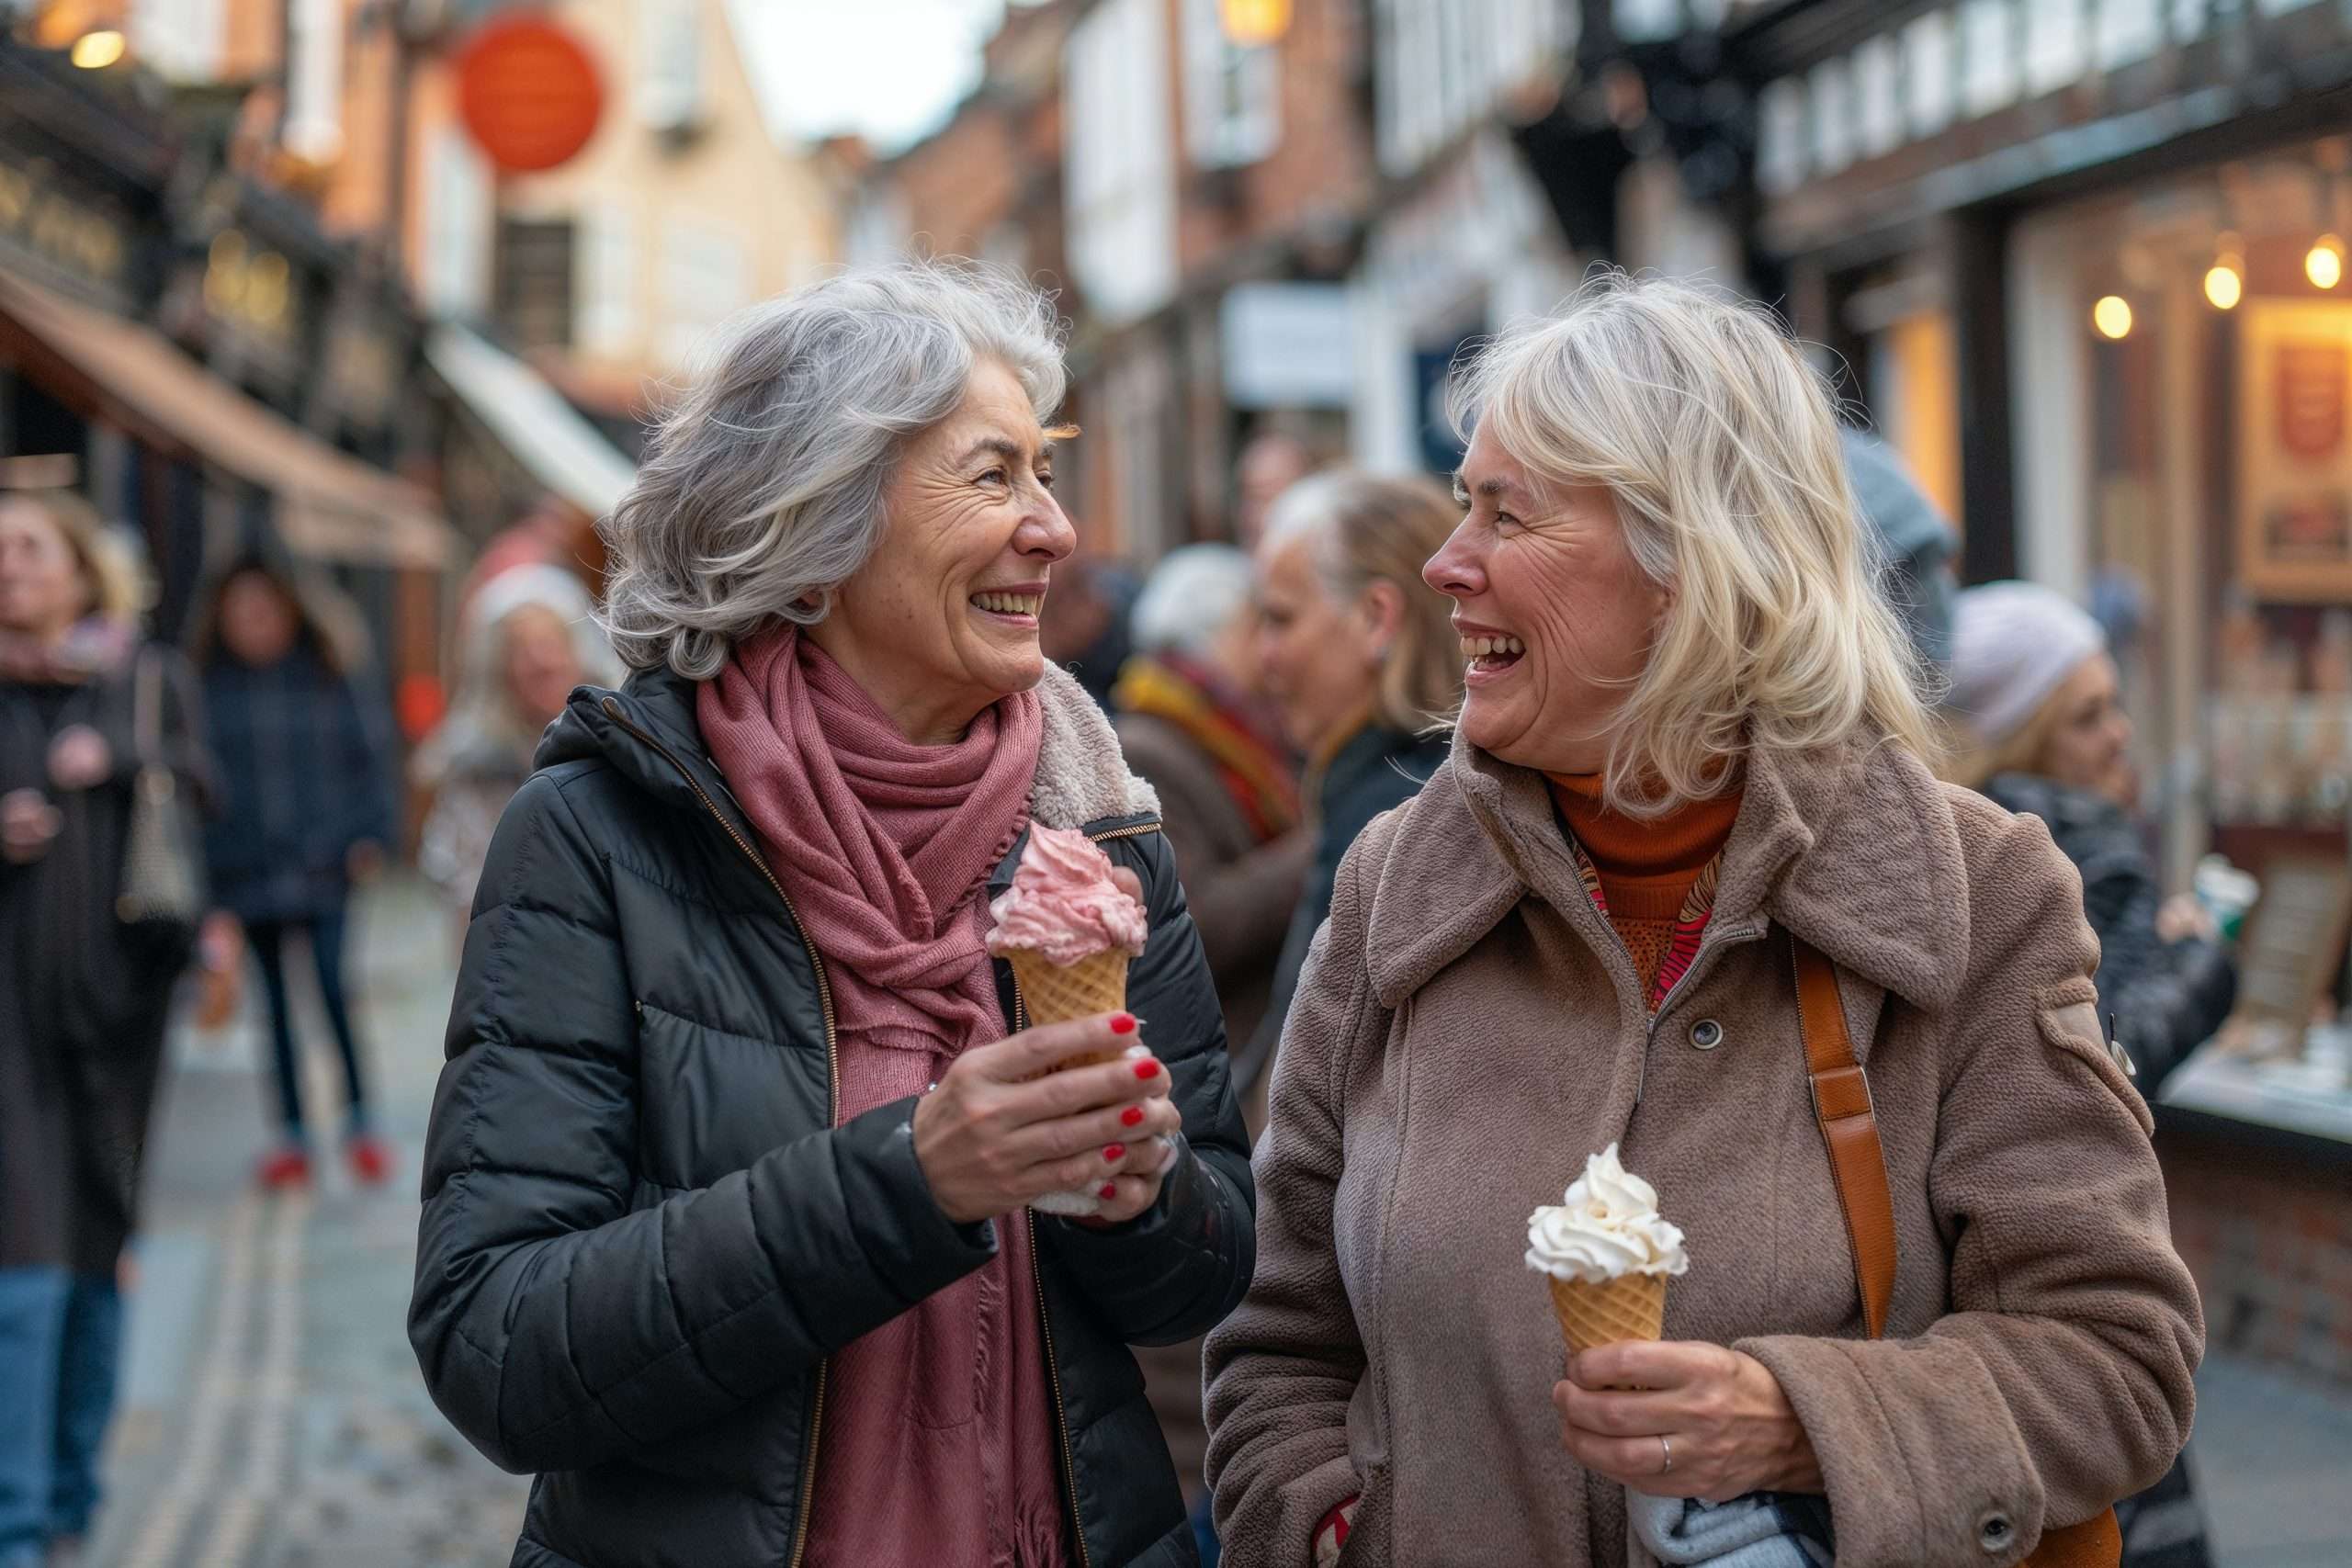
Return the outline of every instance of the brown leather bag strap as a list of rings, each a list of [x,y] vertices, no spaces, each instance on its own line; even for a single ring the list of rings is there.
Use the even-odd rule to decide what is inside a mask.
[[[1875,1339],[1883,1334],[1896,1275],[1897,1244],[1887,1170],[1868,1081],[1851,1046],[1834,964],[1811,945],[1790,933],[1801,1025],[1816,1116],[1837,1186],[1851,1245],[1856,1276],[1869,1334]]]

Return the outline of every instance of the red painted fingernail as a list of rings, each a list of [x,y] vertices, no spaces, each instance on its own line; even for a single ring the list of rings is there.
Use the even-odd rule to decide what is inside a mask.
[[[1130,1034],[1136,1031],[1137,1021],[1131,1013],[1122,1012],[1114,1015],[1110,1021],[1110,1028],[1114,1033],[1123,1035]]]
[[[1099,1196],[1105,1200],[1115,1199],[1117,1192],[1116,1183],[1107,1183],[1100,1190]]]
[[[1149,1079],[1157,1076],[1159,1070],[1159,1066],[1156,1060],[1147,1059],[1136,1063],[1134,1069],[1135,1075],[1138,1079]]]
[[[1140,1125],[1145,1118],[1145,1113],[1141,1106],[1132,1106],[1122,1112],[1120,1120],[1124,1125],[1130,1127]]]
[[[1105,1147],[1102,1152],[1102,1156],[1106,1162],[1116,1162],[1125,1156],[1125,1145],[1115,1143]]]

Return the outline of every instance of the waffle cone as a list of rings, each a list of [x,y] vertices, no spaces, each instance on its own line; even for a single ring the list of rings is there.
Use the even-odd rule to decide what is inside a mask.
[[[1032,1024],[1054,1023],[1121,1010],[1125,1005],[1130,954],[1114,947],[1069,965],[1055,964],[1035,950],[1015,948],[1005,954],[1013,970],[1016,984]],[[1118,1061],[1123,1052],[1084,1054],[1063,1061],[1053,1071]]]
[[[1550,1292],[1568,1355],[1610,1343],[1661,1339],[1668,1278],[1662,1275],[1629,1274],[1593,1283],[1546,1276]]]

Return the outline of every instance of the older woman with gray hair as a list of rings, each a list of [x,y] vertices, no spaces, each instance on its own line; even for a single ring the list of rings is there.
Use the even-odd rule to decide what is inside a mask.
[[[1190,1339],[1238,1301],[1253,1266],[1252,1193],[1214,992],[1149,788],[1129,773],[1096,706],[1038,651],[1038,610],[1076,539],[1053,493],[1053,414],[1065,381],[1050,302],[1017,281],[976,268],[910,264],[837,276],[741,317],[658,430],[636,484],[609,520],[608,628],[634,674],[622,689],[576,692],[498,829],[477,893],[428,1147],[411,1337],[437,1403],[488,1456],[537,1477],[514,1561],[534,1568],[685,1563],[1183,1564],[1195,1560],[1180,1492],[1127,1347]],[[1021,992],[983,944],[988,911],[1038,826],[1082,832],[1104,849],[1149,919],[1125,1011],[1029,1028]],[[1100,1198],[1086,1218],[1041,1215],[1033,1202],[1081,1186]]]

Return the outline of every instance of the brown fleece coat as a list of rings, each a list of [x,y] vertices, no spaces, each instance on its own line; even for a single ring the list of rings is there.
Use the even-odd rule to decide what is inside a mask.
[[[1350,853],[1282,1041],[1270,1129],[1258,1146],[1259,1260],[1247,1301],[1208,1340],[1210,1475],[1230,1564],[1303,1568],[1316,1522],[1350,1494],[1363,1495],[1347,1563],[1590,1565],[1646,1561],[1626,1538],[1623,1492],[1566,1457],[1549,1395],[1564,1356],[1543,1285],[1522,1264],[1526,1219],[1612,1139],[1687,1234],[1691,1270],[1669,1288],[1666,1335],[1745,1349],[1778,1376],[1820,1457],[1846,1568],[2002,1568],[2034,1547],[2046,1525],[2079,1521],[2162,1475],[2188,1436],[2203,1324],[2193,1284],[2172,1247],[2147,1110],[2100,1043],[2078,879],[2039,823],[1945,785],[1891,748],[1815,760],[1752,759],[1711,923],[1691,968],[1652,1021],[1626,953],[1585,892],[1541,778],[1462,743],[1418,798],[1374,822]],[[1890,1169],[1901,1258],[1886,1338],[1866,1340],[1838,1198],[1814,1118],[1795,1015],[1789,930],[1837,963],[1854,1045],[1868,1070]]]

